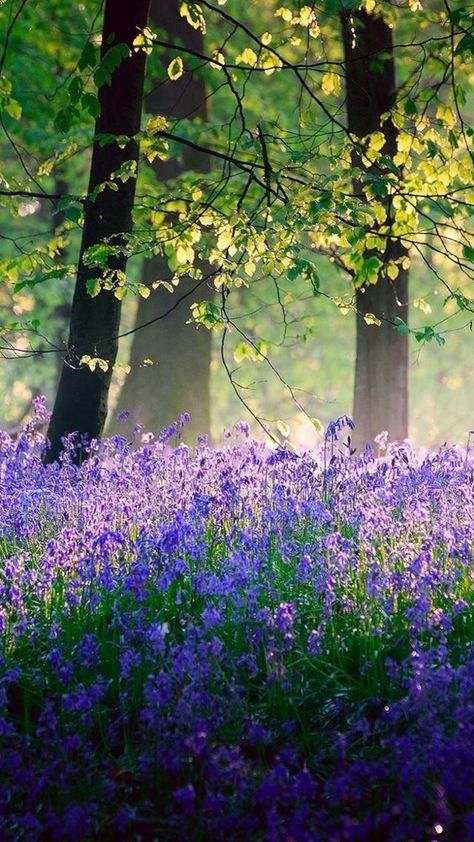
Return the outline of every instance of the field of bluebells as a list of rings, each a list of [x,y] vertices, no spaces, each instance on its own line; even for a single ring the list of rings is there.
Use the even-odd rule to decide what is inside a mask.
[[[474,531],[474,463],[467,449],[453,448],[422,456],[406,445],[387,445],[384,457],[350,455],[345,418],[329,426],[321,453],[300,455],[249,440],[246,424],[237,425],[223,449],[211,448],[203,439],[195,450],[178,443],[180,423],[135,447],[120,436],[91,447],[90,457],[77,468],[71,438],[60,466],[42,465],[44,403],[36,401],[36,419],[15,439],[0,433],[0,838],[7,840],[261,840],[295,842],[326,840],[474,840],[474,573],[472,563]]]

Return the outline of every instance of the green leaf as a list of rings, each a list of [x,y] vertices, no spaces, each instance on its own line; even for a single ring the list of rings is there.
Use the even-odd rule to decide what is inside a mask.
[[[465,89],[460,85],[457,85],[455,91],[456,89],[456,94],[459,105],[464,106],[465,106],[467,101]]]
[[[130,139],[124,135],[115,135],[110,133],[96,134],[95,139],[101,147],[102,147],[116,143],[122,150],[126,146]]]
[[[370,191],[373,196],[378,196],[385,197],[388,193],[388,187],[389,183],[387,179],[368,173],[365,178],[365,181],[370,183]]]
[[[313,416],[310,420],[317,434],[323,435],[324,433],[324,428],[321,422],[318,418],[314,417]]]
[[[409,335],[411,331],[407,324],[399,317],[395,317],[395,322],[396,328],[398,333],[402,335]]]
[[[109,257],[118,251],[116,248],[105,243],[98,243],[89,247],[85,253],[83,259],[84,264],[90,266],[92,265],[97,266],[106,266]]]
[[[18,292],[27,287],[32,288],[49,280],[63,278],[68,274],[69,270],[67,266],[60,265],[62,266],[56,266],[50,269],[32,276],[15,284],[14,291]]]
[[[462,8],[460,9],[450,11],[448,17],[450,21],[453,25],[457,27],[460,23],[462,18],[465,13],[465,9]]]
[[[436,332],[432,326],[427,326],[422,329],[414,332],[415,337],[416,341],[421,342],[430,342],[434,339],[439,345],[444,345],[446,340],[443,336]]]
[[[74,76],[72,79],[68,87],[69,96],[71,100],[71,102],[76,103],[81,97],[83,91],[84,85],[83,80],[78,76]]]
[[[68,105],[57,113],[54,120],[54,127],[59,131],[63,133],[68,133],[74,121],[79,115],[78,111],[73,105]]]
[[[101,286],[100,281],[96,278],[91,278],[86,281],[86,286],[88,294],[93,298],[97,296],[101,290]]]
[[[14,99],[7,99],[4,104],[4,108],[7,114],[16,120],[20,119],[22,112],[22,108],[20,104]]]
[[[100,112],[100,106],[98,98],[94,94],[90,93],[85,93],[82,97],[81,103],[83,108],[95,119],[99,116]]]
[[[63,211],[65,218],[77,224],[81,219],[82,213],[81,209],[75,206],[70,206]]]
[[[81,54],[78,65],[79,70],[82,71],[86,69],[87,67],[94,68],[97,62],[96,55],[96,49],[94,45],[91,41],[88,41],[85,46]]]
[[[470,32],[467,32],[458,44],[455,51],[454,55],[461,55],[466,52],[470,52],[474,55],[474,34]]]
[[[451,129],[448,134],[448,139],[452,147],[456,149],[460,146],[459,145],[458,139],[455,133]]]
[[[428,140],[427,149],[428,147],[428,157],[433,158],[437,156],[440,152],[440,147],[431,140]]]
[[[204,325],[207,329],[218,329],[223,326],[223,321],[220,308],[211,302],[207,301],[202,301],[200,302],[196,302],[191,305],[192,318],[196,323]]]
[[[418,113],[418,109],[416,104],[413,100],[409,99],[407,99],[404,106],[404,110],[406,115],[409,116],[413,116],[417,114]]]
[[[85,93],[82,97],[81,103],[83,108],[95,119],[99,118],[100,112],[100,105],[99,100],[97,96],[91,93]]]
[[[446,304],[449,299],[454,299],[461,310],[472,310],[473,300],[468,298],[458,291],[454,291],[450,296],[448,296],[444,303]]]
[[[291,268],[287,272],[287,276],[289,280],[296,280],[302,273],[302,267],[303,261],[296,260]]]
[[[383,265],[382,261],[376,255],[370,255],[363,260],[360,271],[358,274],[358,284],[369,283],[376,283],[378,278],[379,271]]]
[[[123,182],[126,182],[130,178],[136,177],[137,168],[137,164],[135,160],[128,160],[123,163],[119,168],[111,174],[111,179],[115,180],[119,179]],[[108,183],[110,187],[111,186],[109,181]]]
[[[267,351],[266,343],[261,341],[252,345],[246,342],[242,342],[238,343],[234,350],[233,354],[235,362],[239,363],[245,360],[249,360],[253,362],[258,362],[265,358],[265,355]]]
[[[110,85],[113,72],[121,65],[122,61],[130,55],[129,47],[125,44],[121,43],[113,46],[106,52],[101,61],[94,74],[94,82],[98,88],[105,84]]]
[[[12,85],[11,81],[4,76],[0,76],[0,94],[3,95],[7,95],[11,94],[12,90]]]

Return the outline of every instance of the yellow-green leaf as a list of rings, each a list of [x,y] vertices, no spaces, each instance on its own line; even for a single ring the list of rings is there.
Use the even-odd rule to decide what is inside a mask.
[[[206,32],[206,22],[201,8],[198,3],[192,2],[182,2],[179,9],[180,15],[186,19],[189,25],[205,34]]]
[[[322,92],[326,95],[336,95],[340,93],[341,87],[341,80],[340,76],[336,73],[331,71],[323,74],[322,81]]]
[[[129,374],[131,370],[131,366],[127,364],[120,364],[116,363],[113,367],[115,371],[121,373],[125,374]]]
[[[290,429],[288,425],[284,422],[281,420],[276,421],[276,426],[278,431],[283,438],[288,438],[290,434]]]
[[[216,50],[212,55],[212,59],[210,63],[211,68],[218,70],[222,69],[223,65],[225,65],[225,59],[224,55],[220,52]]]
[[[80,363],[87,366],[93,373],[98,366],[104,372],[108,370],[109,366],[108,361],[100,358],[91,358],[90,355],[83,355],[80,360]]]
[[[153,32],[147,27],[133,40],[133,46],[135,51],[139,51],[142,50],[145,54],[149,55],[152,51],[153,41],[155,36]]]
[[[245,48],[236,58],[235,60],[237,64],[244,64],[253,67],[257,64],[257,56],[255,52],[250,48]]]
[[[324,428],[320,420],[314,417],[310,419],[313,426],[316,432],[321,435],[324,433]]]
[[[18,120],[20,119],[22,112],[22,108],[20,104],[14,99],[10,98],[4,102],[4,108],[7,114],[9,114],[13,119]]]
[[[443,125],[449,129],[451,129],[455,126],[456,122],[456,117],[451,107],[446,105],[440,104],[436,111],[436,117]]]
[[[224,251],[226,249],[232,244],[233,240],[232,232],[228,229],[226,229],[220,233],[217,240],[217,247],[220,251]]]
[[[162,131],[166,129],[169,125],[168,121],[166,117],[162,115],[154,115],[148,119],[146,124],[145,131],[148,133],[154,133],[158,131]]]
[[[366,313],[364,316],[364,320],[368,325],[372,325],[381,326],[382,323],[381,320],[372,313]]]
[[[422,298],[416,298],[413,302],[413,306],[420,310],[427,315],[432,313],[432,308],[426,300]]]
[[[275,12],[275,16],[279,16],[286,22],[291,22],[293,18],[293,14],[291,10],[289,8],[283,7],[279,7]]]
[[[179,245],[178,246],[175,253],[177,264],[184,265],[188,263],[192,263],[194,258],[194,250],[191,246]]]
[[[184,71],[184,66],[182,58],[180,56],[176,56],[169,64],[167,70],[169,78],[173,81],[175,81],[183,75]]]
[[[369,142],[368,149],[376,152],[380,151],[383,147],[385,143],[386,139],[382,131],[372,132],[369,136]]]

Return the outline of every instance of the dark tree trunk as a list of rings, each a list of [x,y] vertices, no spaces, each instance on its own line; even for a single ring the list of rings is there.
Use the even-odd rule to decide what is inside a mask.
[[[210,433],[210,398],[209,393],[211,346],[211,332],[186,323],[190,316],[190,304],[210,296],[210,291],[203,285],[167,316],[134,334],[130,358],[133,367],[126,379],[119,398],[118,410],[129,410],[133,423],[142,423],[147,431],[157,432],[175,420],[184,412],[189,412],[192,418],[184,431],[184,438],[192,443],[200,433]],[[156,86],[145,99],[146,109],[150,114],[160,114],[177,119],[207,119],[205,84],[202,75],[188,69],[179,80]],[[203,53],[203,41],[201,32],[192,28],[179,14],[179,0],[170,0],[165,4],[157,0],[151,0],[151,19],[155,27],[165,30],[170,41],[179,40],[186,48]],[[195,285],[197,281],[183,278],[173,295],[162,286],[152,293],[148,299],[140,299],[136,321],[137,326],[156,318],[172,307],[176,300]],[[182,160],[157,161],[153,164],[158,180],[163,181],[174,178],[186,169],[206,173],[209,169],[209,157],[183,146]],[[145,262],[143,269],[143,283],[170,277],[166,260],[159,256]],[[146,358],[151,358],[157,364],[147,367],[137,366]],[[166,65],[176,54],[171,52],[163,58]],[[117,426],[111,421],[111,430],[118,431]],[[186,54],[183,58],[186,68]]]
[[[398,317],[408,323],[408,272],[400,267],[398,277],[392,282],[383,269],[377,284],[356,291],[357,317],[356,363],[354,397],[355,444],[360,449],[382,431],[388,431],[390,440],[404,439],[408,434],[408,337],[399,333],[392,325],[383,320],[381,327],[366,324],[363,315],[369,313],[392,322]],[[397,130],[390,118],[381,125],[381,117],[392,109],[395,101],[395,68],[393,54],[392,30],[382,19],[360,11],[342,13],[343,40],[344,44],[348,127],[353,135],[362,138],[375,131],[382,131],[385,136],[384,155],[392,157],[397,151]],[[385,264],[408,255],[405,247],[398,239],[388,240],[385,252],[378,255]],[[353,156],[353,165],[368,169],[355,149]],[[356,180],[353,190],[361,196],[361,184]],[[388,223],[392,212],[387,202]]]
[[[99,192],[95,201],[87,200],[85,207],[84,223],[76,283],[72,305],[67,358],[63,366],[48,434],[52,446],[46,457],[49,462],[57,459],[62,447],[62,436],[76,431],[90,439],[100,436],[106,419],[108,394],[111,377],[111,368],[116,359],[121,305],[112,290],[103,290],[93,299],[89,294],[86,282],[101,278],[103,272],[84,266],[84,253],[92,246],[105,240],[114,245],[123,245],[125,235],[131,231],[136,179],[130,178],[122,183],[119,179],[116,192],[108,188]],[[105,182],[127,161],[138,161],[138,144],[133,138],[140,128],[146,55],[143,51],[133,53],[132,44],[140,28],[146,27],[150,0],[137,0],[132,4],[122,0],[105,0],[101,55],[118,44],[125,44],[132,50],[113,73],[109,84],[103,84],[99,91],[100,114],[96,121],[95,134],[124,135],[132,139],[122,149],[115,143],[102,146],[94,140],[88,194]],[[79,362],[84,355],[107,360],[110,367],[105,372],[98,368],[93,372],[86,366],[80,366]],[[126,256],[120,255],[109,261],[109,268],[124,272],[126,267]]]

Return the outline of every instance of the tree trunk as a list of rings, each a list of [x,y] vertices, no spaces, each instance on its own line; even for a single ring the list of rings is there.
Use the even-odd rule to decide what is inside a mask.
[[[209,296],[209,289],[202,287],[164,318],[134,333],[130,357],[132,368],[127,377],[119,397],[118,411],[129,410],[133,424],[142,423],[146,431],[157,432],[174,421],[184,412],[189,412],[192,417],[183,432],[185,440],[193,442],[200,433],[210,433],[210,397],[209,393],[211,346],[211,332],[186,323],[190,316],[190,304]],[[147,111],[152,114],[159,114],[177,119],[207,119],[206,95],[204,80],[200,74],[193,73],[188,69],[179,80],[155,87],[145,99]],[[165,4],[157,0],[151,0],[151,19],[154,26],[167,32],[169,41],[175,41],[196,52],[203,53],[203,41],[201,32],[192,28],[179,14],[179,0],[170,0]],[[157,318],[173,306],[176,300],[197,283],[184,277],[173,294],[161,286],[146,299],[140,299],[136,321],[137,326]],[[182,160],[155,161],[153,166],[160,182],[174,178],[184,171],[191,170],[204,173],[209,171],[209,157],[183,146]],[[143,269],[143,283],[168,278],[170,274],[165,259],[159,256],[145,262]],[[138,367],[145,358],[150,358],[157,364],[147,367]],[[164,56],[163,63],[167,64],[177,53],[172,52]],[[118,431],[117,423],[111,422],[111,431]],[[186,68],[186,54],[182,55]]]
[[[45,457],[49,461],[55,460],[61,451],[63,436],[76,431],[89,440],[100,436],[105,422],[112,367],[116,359],[121,305],[113,290],[102,290],[92,299],[86,283],[101,279],[104,270],[85,266],[84,255],[89,248],[104,241],[120,247],[124,242],[124,236],[131,231],[136,179],[132,177],[125,181],[116,181],[117,190],[106,188],[99,192],[95,200],[88,199],[85,204],[83,229],[76,284],[72,304],[67,357],[63,365],[48,435],[52,446]],[[138,165],[138,143],[133,138],[140,128],[146,55],[143,51],[133,52],[132,45],[138,31],[146,26],[150,0],[137,0],[131,5],[124,0],[106,0],[103,23],[101,57],[116,45],[125,43],[131,51],[113,72],[109,83],[102,84],[99,91],[100,114],[96,121],[88,195],[98,186],[111,179],[112,174],[128,161],[134,161]],[[115,143],[101,146],[96,139],[99,134],[124,135],[131,138],[124,148]],[[108,360],[107,372],[97,367],[94,372],[79,363],[83,355]],[[124,254],[109,260],[108,269],[124,272],[127,260]]]
[[[387,431],[391,440],[404,439],[408,434],[408,337],[399,333],[391,323],[398,317],[408,323],[408,272],[400,267],[398,277],[392,282],[383,269],[376,285],[369,285],[356,291],[357,318],[356,361],[354,397],[355,444],[360,450],[380,432]],[[359,10],[351,13],[343,12],[342,23],[345,63],[348,129],[360,139],[375,131],[382,131],[385,137],[384,155],[392,157],[397,151],[397,130],[390,118],[381,125],[381,117],[392,109],[396,98],[392,30],[382,19]],[[385,252],[378,255],[384,264],[408,255],[405,246],[397,239],[387,241]],[[370,312],[384,320],[380,327],[366,324],[363,316]],[[363,169],[368,169],[355,149],[353,156],[353,164]],[[354,181],[354,191],[363,198],[360,182]],[[387,202],[388,224],[393,217]]]

